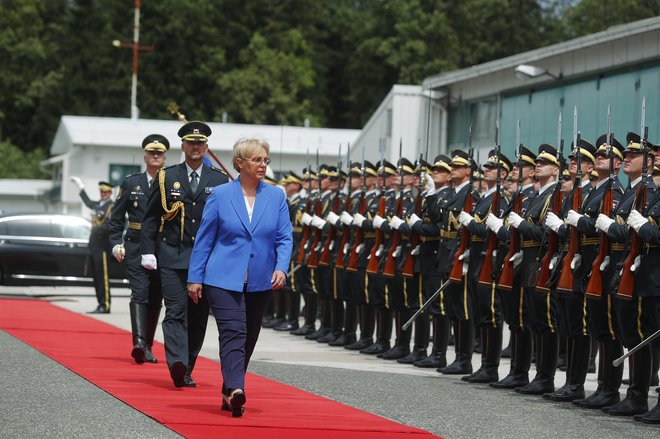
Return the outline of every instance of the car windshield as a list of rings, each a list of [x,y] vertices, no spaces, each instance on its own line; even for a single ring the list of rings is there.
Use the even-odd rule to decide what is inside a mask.
[[[0,222],[0,235],[30,237],[48,238],[88,240],[90,232],[90,224],[85,219],[74,217],[47,217],[49,216],[37,217],[32,216],[22,217],[20,216]]]

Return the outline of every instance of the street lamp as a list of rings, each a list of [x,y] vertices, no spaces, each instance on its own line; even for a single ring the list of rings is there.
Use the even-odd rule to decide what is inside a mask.
[[[522,64],[515,67],[516,77],[520,79],[537,78],[543,76],[549,76],[556,80],[562,80],[562,73],[558,76],[553,74],[549,72],[543,68],[531,65]]]

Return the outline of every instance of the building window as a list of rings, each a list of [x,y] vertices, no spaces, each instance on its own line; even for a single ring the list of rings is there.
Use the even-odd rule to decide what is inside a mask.
[[[121,185],[121,184],[126,176],[140,172],[140,167],[141,166],[137,165],[109,164],[109,183],[115,186]]]

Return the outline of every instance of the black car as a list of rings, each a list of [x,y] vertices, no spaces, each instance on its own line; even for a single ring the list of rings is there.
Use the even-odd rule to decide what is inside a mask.
[[[91,222],[78,216],[51,214],[0,214],[0,285],[93,285],[88,254],[88,240],[91,228]],[[111,285],[128,285],[124,266],[116,261],[110,253],[108,260]]]

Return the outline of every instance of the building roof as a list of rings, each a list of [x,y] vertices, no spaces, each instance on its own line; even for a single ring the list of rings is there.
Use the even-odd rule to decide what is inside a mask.
[[[154,133],[165,135],[173,146],[180,144],[180,139],[176,134],[182,123],[176,120],[159,120],[77,116],[62,116],[56,133],[50,148],[50,155],[64,154],[69,151],[72,145],[101,146],[109,146],[133,148],[139,147],[144,137]],[[355,142],[361,130],[347,129],[311,128],[292,126],[282,126],[217,123],[209,123],[213,133],[209,138],[209,145],[213,151],[231,151],[233,145],[239,137],[260,137],[268,141],[272,149],[291,154],[304,154],[308,147],[311,154],[318,150],[320,155],[335,155],[339,144]]]
[[[44,193],[52,189],[53,185],[52,180],[22,179],[0,179],[0,196],[7,197],[32,197],[42,193]]]
[[[499,71],[513,68],[520,64],[531,63],[551,57],[602,44],[640,34],[660,29],[660,16],[650,18],[608,28],[607,30],[544,47],[462,69],[430,76],[423,81],[423,87],[434,89]]]

